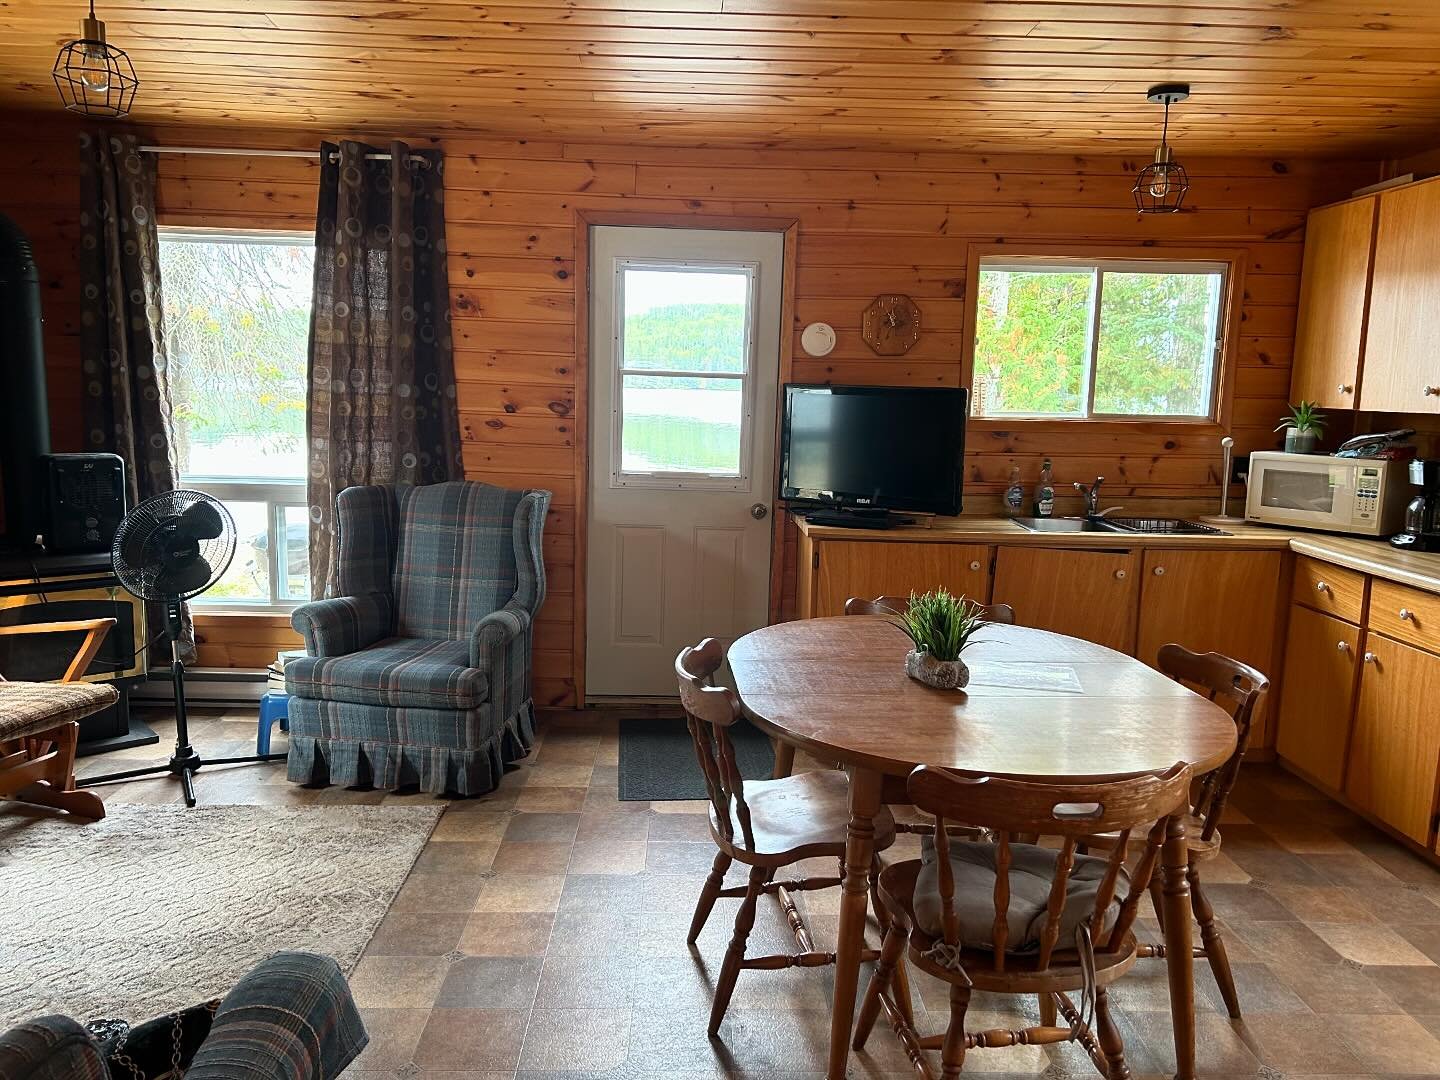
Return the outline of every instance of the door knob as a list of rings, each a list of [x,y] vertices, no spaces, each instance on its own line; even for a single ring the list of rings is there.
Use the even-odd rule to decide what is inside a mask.
[[[1377,655],[1372,652],[1368,651],[1363,654],[1363,661],[1367,664],[1375,664],[1378,659]]]
[[[981,567],[981,562],[978,560],[972,560],[969,564],[969,569],[972,571],[978,571]]]
[[[1320,593],[1324,593],[1329,591],[1329,585],[1323,581],[1317,581],[1315,584],[1315,590]]]
[[[765,503],[757,502],[751,506],[750,511],[752,518],[759,520],[763,519],[767,516],[769,511]]]
[[[1126,570],[1122,569],[1117,569],[1114,573],[1115,580],[1125,580],[1127,576]]]
[[[1423,388],[1423,392],[1425,396],[1440,396],[1440,386],[1425,385]]]
[[[1156,576],[1163,576],[1166,572],[1165,568],[1162,564],[1161,566],[1156,566],[1153,570],[1153,574]]]
[[[1402,620],[1413,620],[1414,616],[1413,612],[1406,608],[1402,607],[1398,613],[1398,617]]]
[[[1343,394],[1347,394],[1352,392],[1352,386],[1344,383],[1337,385],[1337,392]]]
[[[1350,647],[1346,641],[1341,640],[1337,642],[1337,652],[1344,653],[1348,652]]]

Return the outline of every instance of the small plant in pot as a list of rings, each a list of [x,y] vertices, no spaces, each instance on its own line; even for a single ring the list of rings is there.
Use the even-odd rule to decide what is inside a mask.
[[[1302,400],[1296,404],[1290,406],[1290,414],[1282,418],[1275,431],[1285,430],[1285,439],[1284,450],[1291,453],[1310,453],[1315,450],[1326,422],[1325,416],[1313,402]]]
[[[974,635],[988,622],[982,606],[963,597],[957,597],[942,588],[920,595],[912,594],[906,611],[897,613],[899,627],[911,640],[914,647],[906,656],[906,674],[927,685],[941,689],[960,689],[969,684],[970,672],[960,654],[975,641]]]

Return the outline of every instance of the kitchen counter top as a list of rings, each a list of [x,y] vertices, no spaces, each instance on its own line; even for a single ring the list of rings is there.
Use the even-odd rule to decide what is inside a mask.
[[[811,524],[801,518],[795,519],[802,532],[815,541],[970,543],[1113,550],[1138,548],[1265,549],[1290,549],[1302,555],[1428,591],[1440,593],[1440,553],[1401,552],[1380,541],[1256,525],[1221,526],[1228,536],[1125,533],[1036,533],[1025,529],[1006,517],[978,516],[935,517],[930,527],[907,526],[886,530],[855,529]]]

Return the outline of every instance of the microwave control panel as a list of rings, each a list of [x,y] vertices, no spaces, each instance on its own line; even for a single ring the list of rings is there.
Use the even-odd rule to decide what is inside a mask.
[[[1355,512],[1354,516],[1356,520],[1370,521],[1375,519],[1379,512],[1379,498],[1381,483],[1380,469],[1362,468],[1358,473],[1355,490]]]

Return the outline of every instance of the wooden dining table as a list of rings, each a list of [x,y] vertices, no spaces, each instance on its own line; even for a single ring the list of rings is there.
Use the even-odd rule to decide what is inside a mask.
[[[1235,725],[1225,710],[1131,657],[1080,639],[1029,628],[992,623],[963,655],[972,672],[965,691],[938,691],[906,677],[903,663],[910,641],[884,616],[853,616],[804,620],[764,627],[735,640],[727,655],[744,711],[756,726],[786,746],[798,748],[821,761],[842,763],[849,775],[849,819],[839,922],[827,1077],[845,1077],[864,942],[875,817],[882,804],[907,804],[904,779],[920,764],[942,767],[973,776],[989,775],[1028,780],[1091,780],[1165,770],[1182,761],[1200,774],[1225,762],[1236,745]],[[1162,854],[1163,928],[1178,1078],[1194,1077],[1194,1000],[1192,937],[1184,806],[1169,820]]]

